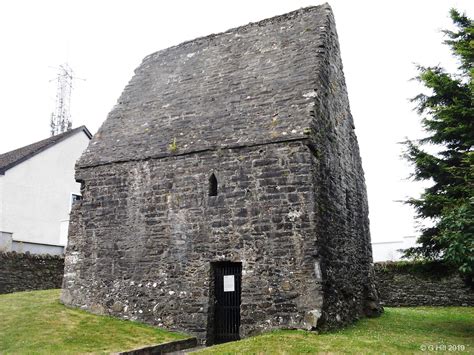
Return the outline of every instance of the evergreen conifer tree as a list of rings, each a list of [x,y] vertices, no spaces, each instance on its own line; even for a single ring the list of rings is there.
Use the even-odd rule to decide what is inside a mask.
[[[418,240],[419,246],[408,249],[405,253],[405,257],[421,257],[427,259],[440,259],[454,265],[472,281],[474,266],[474,127],[473,89],[474,33],[473,21],[453,8],[449,13],[457,30],[451,31],[447,30],[443,31],[448,39],[444,41],[450,48],[454,57],[459,61],[458,72],[449,73],[439,66],[431,67],[419,66],[417,79],[429,90],[429,94],[420,94],[413,98],[418,112],[422,117],[422,125],[429,136],[417,141],[409,140],[405,142],[405,158],[415,166],[412,176],[415,180],[431,181],[432,185],[424,190],[420,197],[405,201],[415,208],[418,220],[430,219],[433,223],[428,227],[424,227]],[[439,148],[437,153],[433,154],[427,151],[426,143]]]

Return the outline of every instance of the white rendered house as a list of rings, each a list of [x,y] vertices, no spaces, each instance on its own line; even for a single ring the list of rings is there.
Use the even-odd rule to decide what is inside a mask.
[[[67,243],[67,228],[71,204],[76,199],[80,199],[80,184],[74,180],[74,169],[75,163],[87,147],[92,136],[85,125],[77,128],[32,144],[0,155],[0,251],[12,251],[38,253],[62,254]]]
[[[382,242],[372,242],[373,262],[391,261],[397,261],[402,260],[403,250],[413,247],[417,246],[417,236],[406,236],[401,239],[396,241]]]

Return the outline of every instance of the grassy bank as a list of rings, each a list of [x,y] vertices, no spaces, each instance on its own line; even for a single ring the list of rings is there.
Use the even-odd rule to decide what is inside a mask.
[[[432,350],[431,353],[474,353],[474,307],[417,307],[415,308],[387,308],[385,312],[380,318],[366,319],[361,320],[354,325],[340,331],[319,335],[311,332],[299,331],[277,331],[262,335],[245,339],[241,341],[214,346],[203,350],[198,354],[288,354],[311,353],[344,353],[365,354],[370,353],[379,354],[383,353],[390,354],[422,353]]]
[[[128,350],[138,347],[187,338],[183,335],[169,332],[139,323],[119,320],[111,317],[94,315],[80,310],[67,308],[58,302],[60,290],[48,290],[42,291],[24,292],[0,295],[0,354],[24,353],[31,354],[37,353],[50,354],[105,353]]]
[[[301,331],[277,331],[231,343],[224,344],[204,349],[200,354],[287,354],[310,353],[385,353],[389,354],[420,353],[431,350],[431,353],[474,353],[474,307],[417,307],[415,308],[387,308],[384,314],[379,318],[361,320],[352,326],[335,332],[323,334]],[[120,320],[104,316],[97,316],[80,310],[67,308],[58,302],[59,290],[48,290],[0,295],[0,354],[51,354],[106,353],[128,350],[143,346],[185,338],[186,336],[169,332],[138,323]]]

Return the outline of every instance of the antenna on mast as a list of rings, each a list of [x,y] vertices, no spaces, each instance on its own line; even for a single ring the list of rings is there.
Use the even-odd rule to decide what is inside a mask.
[[[71,94],[73,86],[73,71],[67,63],[59,66],[57,75],[55,79],[57,85],[57,89],[55,103],[55,110],[51,115],[50,125],[51,129],[51,136],[53,136],[67,131],[72,128],[72,123],[70,111]]]

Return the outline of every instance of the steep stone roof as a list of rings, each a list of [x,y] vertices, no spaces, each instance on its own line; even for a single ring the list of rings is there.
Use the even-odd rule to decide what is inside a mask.
[[[6,171],[15,166],[39,153],[56,144],[71,136],[80,131],[84,131],[84,132],[90,139],[92,136],[91,134],[85,126],[82,126],[71,130],[48,138],[23,147],[10,151],[0,155],[0,175],[3,175]]]
[[[218,148],[250,145],[303,138],[311,119],[310,114],[318,91],[317,72],[323,60],[318,54],[333,23],[331,8],[327,4],[303,9],[184,43],[146,56],[106,120],[79,161],[77,166],[84,167],[123,161],[163,157],[173,154],[180,154]]]

